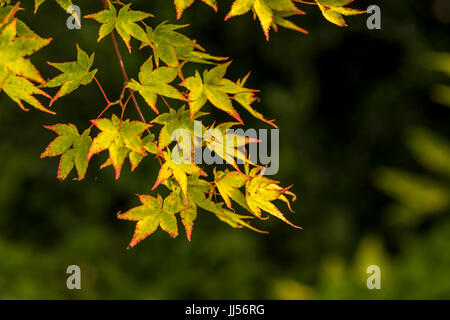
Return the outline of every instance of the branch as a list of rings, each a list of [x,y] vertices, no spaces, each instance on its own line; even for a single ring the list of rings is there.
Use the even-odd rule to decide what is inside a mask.
[[[129,78],[126,71],[122,57],[119,50],[118,44],[116,39],[115,30],[113,30],[110,35],[111,35],[111,38],[116,56],[122,73],[123,78],[125,83],[129,83]],[[147,123],[142,112],[136,99],[134,95],[134,91],[130,89],[129,90],[130,94],[134,105],[136,110],[138,113],[141,119],[144,123]],[[103,6],[107,11],[108,8],[108,0],[102,0]],[[150,134],[150,130],[147,128],[148,133]]]

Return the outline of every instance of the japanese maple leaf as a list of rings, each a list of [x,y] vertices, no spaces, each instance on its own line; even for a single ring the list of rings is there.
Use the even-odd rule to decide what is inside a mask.
[[[211,56],[203,51],[205,51],[197,42],[178,32],[175,31],[185,27],[188,25],[176,25],[163,22],[154,29],[150,27],[146,28],[149,44],[143,43],[142,47],[149,45],[152,47],[156,64],[159,66],[159,60],[161,60],[169,66],[175,67],[179,65],[180,60],[205,63],[212,63],[212,61],[222,61],[227,58]]]
[[[150,125],[137,121],[131,121],[129,120],[121,121],[117,116],[113,115],[112,119],[108,119],[104,118],[92,121],[95,126],[101,131],[93,141],[88,154],[88,160],[95,154],[97,154],[105,150],[109,150],[109,158],[115,170],[116,178],[117,180],[120,176],[121,170],[125,159],[130,151],[133,151],[144,156],[147,154],[146,149],[142,140],[141,135]]]
[[[145,150],[149,153],[154,154],[158,154],[158,148],[156,143],[153,138],[155,138],[153,134],[148,134],[150,135],[145,136],[142,140]],[[131,164],[131,171],[134,171],[141,161],[143,160],[144,156],[142,153],[139,153],[134,151],[130,151],[129,155],[129,159]]]
[[[349,8],[344,7],[355,0],[315,0],[323,15],[327,20],[337,25],[342,27],[347,26],[343,16],[355,15],[365,13],[366,11]]]
[[[221,64],[209,70],[205,70],[203,74],[203,80],[198,72],[192,77],[186,78],[182,83],[189,91],[189,95],[188,97],[191,114],[191,118],[209,101],[217,108],[224,111],[233,117],[242,124],[244,124],[239,114],[234,108],[229,94],[235,94],[253,92],[253,90],[246,88],[228,79],[224,78],[225,74],[230,63]]]
[[[271,202],[275,200],[281,200],[285,202],[289,205],[289,201],[285,195],[291,195],[295,201],[295,195],[287,190],[291,187],[284,188],[280,187],[277,181],[275,181],[266,177],[261,173],[258,174],[259,168],[254,168],[250,174],[251,179],[247,181],[245,186],[246,190],[246,199],[248,206],[253,214],[262,220],[262,210],[280,219],[293,227],[301,229],[301,227],[296,226],[286,219],[279,209]]]
[[[156,69],[153,69],[153,65],[152,56],[141,66],[138,78],[139,76],[139,82],[133,79],[128,83],[128,87],[135,91],[139,92],[140,94],[151,108],[158,114],[159,114],[156,104],[158,95],[166,97],[185,101],[187,99],[176,89],[169,84],[174,81],[178,74],[178,68],[166,67],[160,67]]]
[[[163,126],[160,132],[159,137],[158,146],[159,150],[163,150],[167,146],[173,141],[172,135],[176,130],[181,129],[188,131],[191,135],[192,139],[192,143],[196,146],[198,145],[197,141],[202,138],[197,135],[199,134],[203,134],[204,128],[200,122],[195,123],[195,119],[196,119],[206,114],[207,113],[197,112],[193,119],[190,118],[190,111],[185,109],[185,106],[181,106],[176,112],[174,109],[170,108],[168,113],[164,113],[160,115],[151,122],[156,123]],[[201,127],[201,132],[195,132],[195,124]]]
[[[271,27],[279,25],[285,27],[305,33],[308,32],[283,18],[289,15],[302,14],[305,13],[296,7],[292,0],[235,0],[230,11],[225,18],[225,21],[232,17],[245,14],[252,10],[258,18],[267,40],[269,40],[269,32]]]
[[[223,203],[214,202],[211,198],[212,196],[211,191],[214,187],[210,183],[202,179],[197,175],[192,175],[188,177],[188,197],[189,199],[188,206],[196,209],[199,207],[205,210],[213,213],[222,221],[234,228],[241,228],[245,227],[260,233],[267,233],[258,229],[249,224],[246,220],[253,219],[253,217],[245,216],[237,214],[223,207]]]
[[[177,19],[180,19],[182,15],[184,10],[189,7],[193,4],[194,0],[174,0],[174,2],[176,9],[177,15]],[[217,11],[217,1],[215,0],[202,0],[202,2],[203,2],[210,6],[216,11]]]
[[[149,153],[157,155],[159,152],[156,142],[154,140],[154,134],[150,134],[142,138],[142,143],[143,141],[144,149]],[[124,157],[128,157],[131,165],[131,171],[133,172],[138,166],[141,163],[145,156],[142,153],[138,153],[129,149],[126,152],[126,156]],[[109,158],[101,165],[101,169],[114,165],[113,164],[110,158]]]
[[[260,233],[267,233],[255,228],[249,224],[246,220],[254,218],[237,214],[223,207],[223,203],[216,203],[211,198],[211,190],[213,190],[213,185],[205,180],[201,179],[199,175],[193,174],[188,177],[188,202],[180,212],[183,224],[185,228],[188,240],[190,241],[195,220],[196,220],[198,208],[201,208],[214,214],[222,221],[235,228],[240,228],[245,227]],[[171,186],[174,195],[178,196],[180,198],[179,202],[183,202],[183,196],[179,188]]]
[[[86,173],[88,165],[88,152],[92,142],[90,135],[90,129],[85,130],[80,136],[77,129],[73,124],[56,124],[58,125],[44,126],[58,134],[58,137],[53,140],[41,155],[41,158],[50,157],[61,156],[57,176],[61,180],[65,180],[68,175],[75,166],[78,174],[78,180],[82,180]]]
[[[235,201],[242,207],[250,211],[245,198],[243,194],[239,189],[243,187],[248,179],[248,177],[241,172],[235,171],[229,172],[228,170],[224,172],[214,170],[215,180],[215,184],[220,194],[224,200],[227,207],[231,209],[231,199]]]
[[[46,108],[38,101],[34,95],[41,95],[49,97],[49,95],[34,85],[32,81],[43,84],[45,82],[39,72],[31,62],[28,57],[49,43],[53,39],[45,39],[38,36],[32,32],[22,23],[18,20],[14,19],[3,28],[0,33],[0,90],[2,90],[15,102],[24,110],[28,110],[21,101],[23,101],[42,111],[55,114]],[[18,10],[16,5],[15,10]]]
[[[161,167],[156,181],[152,189],[153,190],[173,176],[179,185],[182,191],[185,198],[185,202],[188,203],[187,190],[187,174],[192,175],[192,174],[203,175],[207,175],[196,164],[192,163],[177,163],[172,160],[171,155],[169,151],[163,153],[165,162]]]
[[[253,116],[258,119],[271,125],[276,128],[278,128],[278,127],[275,123],[274,125],[274,120],[267,120],[261,113],[257,111],[251,106],[257,99],[254,94],[254,90],[235,94],[232,98],[236,101],[243,107]],[[244,78],[237,81],[237,85],[241,87],[244,87],[247,80],[250,75],[250,73],[248,73]]]
[[[167,232],[170,236],[174,238],[178,236],[178,229],[177,220],[175,215],[184,208],[184,207],[177,197],[172,194],[167,197],[164,201],[160,195],[156,198],[149,195],[138,195],[142,205],[134,208],[124,213],[119,213],[117,218],[124,220],[135,221],[137,222],[134,234],[129,246],[133,247],[141,241],[156,231],[158,227]]]
[[[245,147],[248,143],[254,143],[259,142],[259,140],[234,133],[228,130],[237,123],[223,123],[215,127],[208,128],[205,132],[203,136],[206,147],[213,152],[227,163],[234,167],[239,172],[238,163],[247,164],[253,163],[247,158]]]
[[[76,90],[82,85],[87,85],[92,81],[97,71],[97,69],[90,71],[94,61],[94,53],[90,56],[77,45],[77,61],[72,62],[56,63],[47,62],[47,63],[63,73],[50,80],[42,86],[47,87],[60,87],[60,88],[49,104],[51,105],[58,99]]]
[[[56,0],[57,3],[65,10],[66,10],[72,5],[72,1],[70,0]],[[38,9],[46,0],[35,0],[35,8],[34,12],[36,13]]]
[[[109,9],[85,16],[85,18],[91,18],[102,24],[99,31],[98,42],[106,36],[116,29],[119,34],[126,45],[131,54],[131,48],[130,44],[131,36],[143,42],[147,42],[147,37],[145,31],[136,23],[153,15],[140,11],[130,10],[131,3],[123,6],[118,13],[113,4],[109,0]]]

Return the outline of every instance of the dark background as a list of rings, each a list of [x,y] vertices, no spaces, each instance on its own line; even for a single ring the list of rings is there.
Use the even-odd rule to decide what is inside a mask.
[[[138,205],[136,193],[149,193],[158,171],[157,162],[148,159],[131,175],[126,164],[120,180],[115,181],[112,169],[98,170],[102,157],[93,158],[85,180],[60,182],[56,179],[57,159],[40,160],[38,156],[55,135],[41,126],[63,122],[74,122],[81,131],[106,105],[94,82],[55,103],[56,117],[36,111],[22,112],[4,93],[0,95],[0,298],[33,298],[210,299],[309,299],[450,298],[450,153],[449,100],[435,88],[449,83],[450,58],[429,53],[449,51],[450,6],[445,0],[425,1],[372,1],[357,0],[351,6],[365,10],[369,4],[378,4],[382,11],[382,30],[367,30],[365,15],[346,18],[350,27],[340,28],[327,22],[315,6],[301,6],[309,14],[292,19],[311,33],[307,36],[283,28],[266,42],[259,25],[250,14],[222,21],[232,1],[222,1],[217,14],[199,1],[186,11],[179,23],[191,25],[184,33],[196,39],[212,54],[230,57],[234,61],[228,73],[231,80],[253,71],[248,86],[262,90],[257,108],[269,119],[275,118],[281,130],[280,171],[276,178],[284,185],[294,184],[293,190],[300,196],[294,204],[295,216],[287,213],[290,220],[303,227],[302,232],[274,219],[254,223],[271,233],[267,235],[229,228],[209,213],[200,212],[190,244],[182,233],[175,241],[160,230],[133,249],[126,250],[135,224],[116,220],[116,213]],[[51,45],[33,55],[32,60],[48,79],[58,73],[44,62],[74,61],[76,42],[89,53],[95,51],[99,78],[111,99],[118,96],[123,83],[109,37],[96,44],[98,23],[83,19],[81,31],[69,31],[65,25],[68,15],[52,1],[47,1],[34,17],[32,1],[22,1],[26,10],[18,14],[38,35],[55,38]],[[133,8],[151,12],[157,17],[148,21],[154,26],[165,19],[175,24],[175,10],[170,0],[146,1],[133,1]],[[149,50],[127,52],[121,41],[120,46],[130,77],[137,77],[138,68],[149,55]],[[69,291],[66,287],[66,267],[72,264],[80,265],[82,272],[82,290]],[[381,266],[381,290],[368,290],[366,268],[373,264]],[[84,15],[101,10],[100,1],[75,1]],[[241,114],[248,128],[268,128],[243,110]],[[147,119],[153,117],[153,112],[142,103]],[[218,121],[228,118],[217,111]]]

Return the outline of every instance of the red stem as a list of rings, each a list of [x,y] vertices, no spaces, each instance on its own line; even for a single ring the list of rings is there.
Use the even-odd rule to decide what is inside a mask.
[[[120,53],[114,30],[110,34],[114,49],[119,65],[125,83],[129,83],[129,78],[126,71],[122,57]],[[133,90],[129,88],[129,91],[134,105],[136,110],[138,113],[141,119],[144,123],[147,123],[144,116],[134,95],[134,91]],[[103,0],[103,5],[105,9],[108,9],[108,0]],[[150,134],[150,130],[147,128],[148,133]]]

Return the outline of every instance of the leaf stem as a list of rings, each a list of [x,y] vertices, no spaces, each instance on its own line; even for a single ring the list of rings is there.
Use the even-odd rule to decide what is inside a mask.
[[[110,104],[111,103],[108,98],[105,92],[97,78],[94,75],[94,79],[98,86],[103,96],[107,103],[108,104]]]
[[[120,53],[114,29],[110,34],[114,49],[119,65],[125,83],[129,83],[129,78],[126,71],[122,57]],[[147,123],[144,116],[134,95],[134,94],[133,90],[129,88],[129,91],[134,105],[136,110],[138,113],[141,119],[144,123]],[[102,0],[103,6],[106,9],[108,9],[108,0]],[[149,129],[147,128],[148,133],[151,134]]]
[[[300,0],[293,0],[296,2],[300,2],[298,3],[313,5],[317,5],[317,3],[315,2],[311,2]]]

